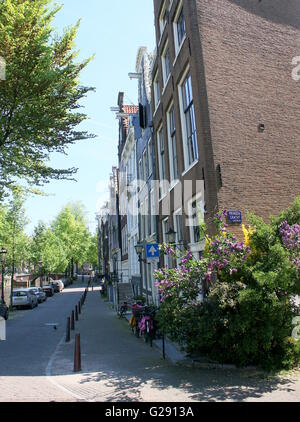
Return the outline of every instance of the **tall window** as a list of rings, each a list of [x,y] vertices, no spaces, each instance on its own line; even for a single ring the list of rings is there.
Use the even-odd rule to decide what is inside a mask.
[[[153,83],[154,95],[154,109],[156,110],[157,106],[158,107],[160,100],[160,85],[158,75],[158,70],[155,75]]]
[[[169,152],[170,172],[171,182],[177,179],[178,179],[178,163],[177,156],[176,135],[175,118],[175,114],[174,105],[172,105],[168,113],[168,126],[169,148]]]
[[[145,210],[144,203],[141,203],[140,208],[140,218],[141,226],[140,224],[141,230],[141,239],[144,239],[145,237]]]
[[[198,152],[197,141],[196,128],[194,107],[192,89],[192,85],[190,73],[189,72],[180,86],[181,92],[182,116],[182,122],[184,138],[184,144],[185,166],[187,169],[192,163],[198,159]]]
[[[139,177],[140,181],[144,180],[143,168],[142,159],[140,159],[139,162]]]
[[[186,33],[186,28],[184,15],[183,11],[183,7],[182,6],[177,22],[177,36],[178,46],[180,47],[184,37]]]
[[[145,205],[145,238],[149,236],[149,225],[150,221],[149,216],[149,200],[147,196],[145,199],[144,207]]]
[[[177,244],[182,243],[183,239],[183,221],[181,209],[175,213],[174,214],[173,219],[174,217],[174,229],[176,233],[176,242]]]
[[[148,176],[150,177],[152,174],[152,145],[151,138],[148,142],[148,147],[147,145],[148,153]]]
[[[145,181],[146,181],[148,177],[148,173],[147,169],[148,171],[147,160],[147,155],[146,148],[143,153],[142,159],[143,169],[143,173]]]
[[[150,201],[151,219],[151,234],[157,233],[156,232],[156,210],[155,199],[154,190],[151,190],[150,195]]]
[[[196,198],[194,198],[191,204],[190,213],[190,225],[191,243],[197,243],[201,241],[205,237],[204,220],[204,216],[203,211],[204,207],[202,201]]]
[[[162,60],[163,78],[164,85],[165,87],[167,83],[170,75],[171,70],[170,65],[170,53],[168,43],[166,43],[166,45],[163,51],[162,56]]]
[[[167,23],[167,18],[168,12],[166,8],[166,2],[164,2],[159,18],[160,36],[162,36],[164,29]]]
[[[159,162],[159,167],[160,183],[161,181],[160,188],[160,193],[162,197],[165,193],[165,189],[166,189],[164,181],[165,181],[166,177],[165,156],[165,146],[164,139],[163,128],[161,128],[158,133],[158,137],[157,140],[158,144]]]

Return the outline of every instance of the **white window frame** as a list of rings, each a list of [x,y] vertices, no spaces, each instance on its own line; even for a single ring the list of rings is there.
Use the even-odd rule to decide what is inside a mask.
[[[170,55],[169,42],[167,41],[163,49],[161,57],[163,74],[163,78],[164,90],[167,85],[171,75],[171,64]],[[169,73],[167,75],[167,51],[168,53],[168,69]]]
[[[151,219],[151,236],[153,236],[156,232],[156,210],[155,193],[153,188],[150,192],[150,201]]]
[[[173,108],[174,114],[174,126],[175,124],[175,112],[174,103],[172,102],[167,111],[167,121],[168,143],[169,159],[170,171],[170,182],[171,186],[175,185],[178,179],[179,174],[178,171],[178,158],[176,136],[176,126],[175,129],[175,133],[171,128],[171,111]],[[175,134],[176,162],[177,171],[175,175],[174,160],[173,138],[172,135],[174,136],[174,133]]]
[[[198,203],[199,204],[202,204],[202,210],[204,210],[205,205],[203,197],[201,193],[199,195],[199,193],[193,197],[189,202],[188,208],[189,212],[189,216],[188,216],[191,221],[191,217],[194,213],[192,212],[194,208],[192,206],[195,201],[196,201],[196,207]],[[195,237],[194,228],[195,226],[190,224],[189,226],[190,234],[190,244],[195,246],[196,245],[201,245],[202,242],[203,244],[204,239],[199,239],[199,241],[195,242]],[[196,210],[196,218],[198,218],[198,211],[200,210]],[[204,223],[204,218],[204,214],[202,211],[202,217]]]
[[[150,229],[149,224],[150,223],[149,218],[149,199],[147,195],[145,198],[144,206],[145,208],[145,238],[148,238],[149,236]]]
[[[139,161],[139,177],[140,181],[143,181],[144,179],[144,175],[142,174],[143,170],[142,157]]]
[[[186,32],[181,41],[181,43],[179,43],[178,36],[178,22],[180,15],[183,10],[183,3],[181,0],[177,8],[177,10],[175,15],[173,24],[174,38],[175,49],[176,59],[178,55],[186,38]],[[185,21],[185,25],[186,27],[186,23]]]
[[[178,228],[177,219],[176,217],[181,216],[182,220],[183,219],[182,212],[182,208],[178,208],[173,214],[173,221],[174,229],[176,233],[176,244],[178,244],[184,240],[182,239],[180,239],[179,236]],[[183,238],[183,227],[181,226],[180,230]]]
[[[166,176],[166,159],[165,161],[166,154],[166,150],[165,139],[163,127],[161,124],[157,132],[157,140],[159,168],[160,191],[160,200],[166,193],[166,188],[165,184]],[[163,161],[162,162],[161,147],[161,139],[160,135],[161,133],[163,137],[164,147]]]
[[[148,161],[148,176],[149,178],[152,174],[152,141],[151,137],[148,141],[147,145]]]
[[[159,74],[158,69],[155,74],[155,76],[153,80],[153,84],[154,100],[154,110],[155,108],[154,115],[160,103],[161,99],[161,89],[159,79]]]
[[[167,21],[163,21],[165,20],[163,19],[167,9],[166,8],[166,0],[165,0],[162,7],[159,17],[159,21],[160,37],[160,41],[162,37],[165,29],[166,27]]]
[[[148,178],[148,174],[147,161],[147,151],[145,148],[142,155],[142,163],[144,178],[145,182]]]
[[[140,204],[139,212],[140,214],[140,230],[141,240],[144,239],[144,221],[143,217],[144,211],[144,205],[142,201]]]
[[[196,119],[193,99],[192,100],[193,104],[189,107],[193,109],[193,114],[195,126],[195,135],[196,139],[195,146],[193,143],[193,148],[196,147],[193,151],[195,157],[194,161],[190,162],[189,158],[188,141],[187,131],[186,116],[184,108],[183,91],[183,87],[187,77],[190,73],[190,68],[188,66],[181,79],[178,85],[178,89],[180,109],[181,122],[182,134],[183,144],[184,158],[184,162],[185,168],[183,174],[189,169],[196,163],[198,162],[199,157],[198,148],[198,144],[196,128]],[[191,92],[192,96],[193,97],[193,92]]]

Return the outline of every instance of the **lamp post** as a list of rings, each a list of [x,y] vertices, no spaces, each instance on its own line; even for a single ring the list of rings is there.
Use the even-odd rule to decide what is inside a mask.
[[[177,233],[172,229],[174,228],[170,228],[168,232],[166,234],[166,239],[168,244],[173,245],[176,243],[176,237]]]
[[[4,283],[5,265],[5,260],[7,252],[7,250],[3,247],[2,247],[0,252],[1,256],[2,272],[2,283],[1,298],[3,303],[5,303],[4,290]]]
[[[176,246],[176,237],[177,233],[175,232],[173,228],[170,228],[168,232],[166,233],[166,237],[167,243],[171,246],[177,247]],[[174,268],[175,260],[174,256],[170,256],[168,260],[169,264],[171,263],[172,268]]]
[[[135,245],[135,249],[139,259],[139,262],[146,262],[146,260],[142,258],[142,256],[144,249],[144,245],[141,243],[137,243],[139,244]]]
[[[117,266],[118,258],[118,254],[116,253],[114,253],[112,258],[113,260],[113,280],[114,286],[113,288],[116,294],[116,296],[114,293],[115,300],[114,298],[115,304],[115,306],[119,307],[119,287],[118,282],[119,284],[118,275],[118,270]]]
[[[143,276],[142,263],[146,263],[147,262],[146,259],[142,258],[143,253],[145,249],[145,245],[142,243],[137,243],[135,246],[135,250],[138,256],[138,261],[140,265],[140,275],[141,273],[140,282],[140,293],[142,296],[143,288]],[[148,300],[148,295],[146,295],[146,299]]]

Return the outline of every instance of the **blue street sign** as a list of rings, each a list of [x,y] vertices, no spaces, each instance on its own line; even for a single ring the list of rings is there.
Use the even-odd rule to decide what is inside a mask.
[[[154,244],[146,244],[146,258],[148,259],[152,259],[159,258],[160,256],[159,246],[160,245],[152,243]]]
[[[228,219],[228,223],[231,224],[242,224],[242,212],[240,211],[228,211],[228,216],[227,214]]]

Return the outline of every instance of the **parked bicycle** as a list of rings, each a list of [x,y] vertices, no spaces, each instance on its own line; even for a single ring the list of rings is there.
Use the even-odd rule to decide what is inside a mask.
[[[156,325],[155,318],[156,308],[153,306],[146,306],[144,308],[142,317],[139,323],[139,328],[140,336],[143,336],[146,343],[150,342],[151,347],[152,347],[152,343],[156,333]]]
[[[120,319],[125,318],[128,311],[128,303],[126,302],[124,302],[120,307],[117,312],[117,314],[119,318]]]
[[[135,334],[138,338],[139,336],[139,323],[142,317],[143,311],[144,308],[142,304],[137,302],[138,303],[133,304],[132,307],[132,315],[130,320],[129,323],[131,327],[133,334]]]
[[[155,318],[156,308],[152,306],[145,306],[137,303],[132,306],[132,316],[129,322],[133,333],[138,337],[144,337],[145,342],[150,342],[152,347],[152,342],[155,337],[156,329],[156,325]]]

